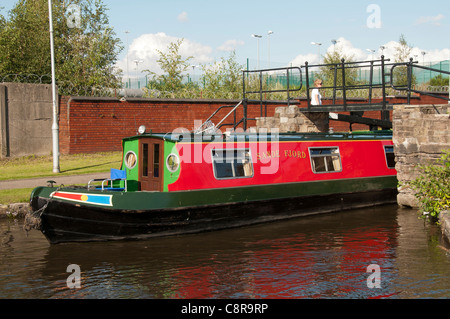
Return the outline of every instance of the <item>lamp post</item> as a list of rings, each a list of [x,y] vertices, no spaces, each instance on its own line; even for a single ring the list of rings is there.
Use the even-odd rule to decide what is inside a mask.
[[[129,50],[128,37],[128,33],[129,35],[130,31],[125,31],[127,44],[127,50],[126,59],[127,75],[127,82],[129,82]],[[129,86],[129,83],[128,84]]]
[[[268,65],[270,69],[270,35],[274,33],[273,31],[269,30],[268,33]]]
[[[374,58],[374,56],[373,56],[375,52],[375,50],[371,49],[367,49],[365,50],[371,53],[371,60],[375,59]]]
[[[319,62],[318,64],[320,64],[320,48],[322,44],[322,43],[315,42],[311,42],[312,45],[316,45],[318,48]]]
[[[425,63],[424,60],[425,62],[425,57],[426,53],[427,52],[423,51],[421,53],[423,57],[423,67],[425,67]],[[425,83],[425,69],[423,72],[423,83]]]
[[[336,44],[340,41],[333,39],[332,38],[331,42],[333,45],[333,51],[335,51],[335,48]]]
[[[138,66],[139,64],[144,62],[145,61],[138,59],[140,60],[134,60],[134,62],[136,65],[136,80],[138,84],[138,88],[140,88],[139,79],[138,80],[139,75],[139,71]]]
[[[48,0],[49,12],[49,20],[50,38],[51,60],[52,87],[53,114],[52,134],[52,138],[53,150],[52,148],[53,156],[53,173],[60,173],[59,156],[59,131],[58,114],[56,98],[56,90],[55,67],[54,40],[53,37],[53,28],[52,5],[52,0]]]
[[[380,46],[381,52],[382,57],[384,54],[384,50],[387,48],[384,46]]]
[[[263,37],[261,35],[253,34],[251,36],[257,39],[257,69],[261,68],[260,67],[259,62],[260,64],[259,57],[259,39]]]

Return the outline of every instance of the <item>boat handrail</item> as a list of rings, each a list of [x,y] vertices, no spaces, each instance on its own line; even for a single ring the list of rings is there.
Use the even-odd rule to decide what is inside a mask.
[[[127,180],[126,178],[122,178],[116,179],[106,178],[108,179],[91,179],[88,183],[88,190],[92,187],[91,183],[94,182],[102,182],[101,186],[101,190],[104,191],[105,189],[105,183],[109,182],[120,181],[124,181],[124,191],[127,192]],[[115,188],[113,187],[110,189],[112,190]],[[122,188],[117,188],[117,190],[118,190]],[[111,184],[112,186],[112,183]]]
[[[206,132],[209,134],[214,134],[218,128],[220,128],[221,124],[243,103],[243,100],[241,100],[234,106],[223,106],[219,108],[204,122],[196,129],[194,130],[194,134],[201,134]],[[225,115],[220,122],[216,125],[210,120],[217,114],[219,110],[223,108],[224,107],[233,107],[231,111],[226,115]]]
[[[220,126],[227,117],[228,119],[228,116],[232,114],[243,102],[243,100],[242,100],[226,115],[216,126],[216,127],[220,127]]]

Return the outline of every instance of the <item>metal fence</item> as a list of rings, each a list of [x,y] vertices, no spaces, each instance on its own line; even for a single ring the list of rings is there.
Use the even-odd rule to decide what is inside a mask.
[[[196,89],[190,89],[189,91],[173,93],[169,92],[158,92],[151,87],[151,82],[147,76],[128,78],[124,80],[120,88],[110,88],[98,86],[79,86],[67,81],[63,82],[61,81],[57,82],[58,89],[60,95],[87,96],[136,96],[159,97],[175,97],[198,98],[204,97],[204,84],[203,75],[197,71],[194,73],[186,73],[183,82],[185,84],[191,82],[195,84]],[[444,61],[421,63],[414,61],[415,68],[411,68],[411,73],[412,85],[415,89],[419,87],[422,91],[449,92],[448,81],[450,69],[449,59]],[[263,80],[266,87],[277,88],[285,88],[289,85],[294,86],[302,82],[305,87],[307,80],[309,86],[312,86],[315,77],[323,75],[323,65],[309,65],[309,69],[308,80],[305,72],[293,72],[288,76],[282,72],[272,72],[265,75]],[[370,62],[357,62],[355,81],[362,84],[372,83],[374,85],[379,85],[383,83],[383,73],[388,74],[388,70],[383,70],[379,67],[371,68]],[[51,84],[51,75],[22,74],[8,74],[4,75],[0,75],[0,82],[11,82]],[[434,86],[429,85],[430,81],[437,78],[439,75],[441,78],[441,83]],[[356,97],[363,97],[361,91],[354,91],[349,93]],[[240,98],[237,92],[230,92],[229,98]],[[225,96],[216,96],[210,91],[208,96],[215,98],[228,98]],[[299,94],[302,96],[307,96],[304,90]],[[247,64],[247,71],[252,73],[252,71]],[[305,66],[299,66],[301,69]]]

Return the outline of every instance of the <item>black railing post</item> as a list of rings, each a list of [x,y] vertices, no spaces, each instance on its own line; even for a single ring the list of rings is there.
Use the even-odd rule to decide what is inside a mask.
[[[287,73],[287,101],[289,107],[290,105],[290,97],[289,92],[290,88],[289,75],[289,68],[286,69]]]
[[[345,71],[345,59],[343,59],[341,60],[342,64],[342,78],[343,96],[343,101],[344,111],[347,111],[346,91]]]
[[[245,81],[245,77],[246,71],[243,71],[242,74],[243,74],[242,81],[243,98],[244,101],[246,98],[246,94]]]
[[[263,92],[263,80],[262,71],[260,71],[259,74],[260,90],[259,94],[260,96],[260,107],[262,110]]]
[[[381,119],[385,120],[389,120],[389,111],[385,110],[387,109],[386,88],[385,69],[385,58],[383,54],[381,57],[381,62],[382,82],[382,100],[383,98],[382,104]]]
[[[337,85],[337,65],[338,64],[334,65],[334,73],[333,90],[333,105],[337,104],[336,103],[336,99]]]
[[[412,77],[412,66],[413,58],[410,58],[410,60],[408,64],[407,65],[407,83],[408,87],[407,96],[407,102],[408,106],[410,104],[411,96]]]
[[[248,105],[247,103],[247,99],[244,99],[243,102],[243,125],[244,131],[247,131],[247,109]]]
[[[309,74],[308,67],[308,63],[306,60],[305,64],[305,68],[306,84],[306,90],[307,108],[309,112],[311,107],[310,102],[309,85]]]
[[[372,104],[372,94],[373,80],[374,62],[373,59],[370,63],[370,71],[369,78],[370,76],[369,85],[369,104]]]
[[[381,68],[382,76],[381,74],[382,82],[382,99],[383,99],[382,103],[382,107],[383,111],[386,110],[386,91],[385,66],[385,58],[383,54],[381,57]]]

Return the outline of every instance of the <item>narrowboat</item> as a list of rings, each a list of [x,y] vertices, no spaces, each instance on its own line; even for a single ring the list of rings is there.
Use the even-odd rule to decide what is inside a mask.
[[[120,170],[112,170],[109,179],[88,181],[85,187],[67,187],[54,185],[34,188],[30,200],[33,213],[40,221],[39,228],[51,243],[79,241],[133,240],[217,230],[315,214],[336,212],[349,209],[392,203],[396,203],[397,183],[391,131],[377,131],[338,133],[254,133],[196,134],[192,132],[153,133],[142,130],[136,135],[122,140],[123,156]]]

